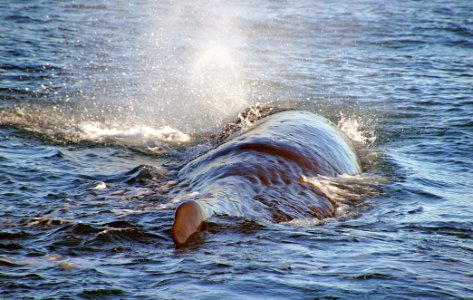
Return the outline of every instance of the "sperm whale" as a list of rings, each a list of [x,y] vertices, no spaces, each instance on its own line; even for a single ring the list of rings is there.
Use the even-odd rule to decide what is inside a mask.
[[[204,154],[185,165],[178,173],[178,186],[181,191],[183,201],[176,210],[171,232],[173,240],[177,247],[184,245],[193,234],[202,231],[206,220],[215,215],[226,215],[270,222],[283,222],[298,218],[313,218],[322,219],[335,216],[337,204],[315,187],[304,182],[304,176],[336,176],[342,174],[356,174],[361,172],[360,163],[349,139],[332,123],[324,117],[305,111],[285,111],[276,113],[260,120],[248,131],[238,136],[231,137],[216,148]]]

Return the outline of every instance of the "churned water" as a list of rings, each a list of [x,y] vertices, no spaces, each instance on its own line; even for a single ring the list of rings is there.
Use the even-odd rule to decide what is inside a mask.
[[[52,1],[48,0],[12,1],[0,1],[0,299],[184,299],[188,298],[299,299],[473,299],[473,23],[473,1],[291,1]],[[257,105],[308,110],[323,115],[339,126],[357,145],[364,171],[360,176],[303,178],[344,205],[340,217],[321,221],[297,220],[276,224],[219,216],[211,219],[199,244],[176,250],[169,234],[174,212],[171,196],[176,173],[185,163],[217,145],[221,129],[247,107]],[[243,128],[253,126],[250,119],[242,119]]]

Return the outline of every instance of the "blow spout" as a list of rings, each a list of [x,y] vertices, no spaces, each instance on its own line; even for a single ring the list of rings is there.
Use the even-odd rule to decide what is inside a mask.
[[[200,206],[197,202],[193,201],[189,201],[182,204],[178,207],[176,211],[173,225],[171,230],[172,232],[172,237],[176,247],[179,247],[186,243],[192,234],[196,233],[201,231],[204,219],[204,215],[202,210]]]

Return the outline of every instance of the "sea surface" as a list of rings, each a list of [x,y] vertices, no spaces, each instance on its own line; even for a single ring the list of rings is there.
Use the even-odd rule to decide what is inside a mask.
[[[473,0],[442,1],[316,0],[287,1],[281,0],[200,1],[106,0],[85,1],[1,0],[0,9],[0,299],[473,299]],[[312,178],[328,193],[348,205],[339,217],[322,221],[298,220],[278,224],[249,219],[218,216],[210,220],[201,242],[176,250],[170,235],[176,172],[186,163],[217,146],[221,130],[247,108],[259,106],[313,111],[333,121],[353,140],[362,161],[363,173],[350,178]],[[251,128],[253,121],[240,117],[245,128]]]

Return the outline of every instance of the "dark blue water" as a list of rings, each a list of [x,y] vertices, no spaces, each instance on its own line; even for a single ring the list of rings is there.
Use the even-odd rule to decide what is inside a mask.
[[[79,1],[5,1],[0,2],[0,296],[6,299],[137,299],[185,298],[376,299],[473,299],[473,65],[473,1],[252,1]],[[184,163],[216,146],[220,130],[246,107],[256,104],[311,110],[332,120],[358,144],[364,172],[357,182],[321,182],[323,188],[346,187],[339,196],[345,201],[352,200],[348,214],[325,222],[299,222],[275,224],[222,216],[211,219],[202,244],[176,251],[170,235],[173,213],[172,199],[175,174]]]

